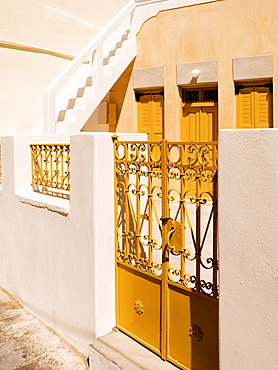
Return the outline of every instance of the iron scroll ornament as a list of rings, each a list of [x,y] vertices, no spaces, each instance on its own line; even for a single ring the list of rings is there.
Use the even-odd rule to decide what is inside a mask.
[[[185,256],[189,256],[190,255],[190,251],[189,250],[184,248],[183,245],[183,238],[185,226],[181,223],[178,221],[173,221],[170,217],[167,221],[168,226],[167,243],[167,247],[170,252],[171,253],[177,256],[177,255],[184,254]]]
[[[144,307],[143,303],[139,300],[137,299],[134,303],[134,307],[135,311],[139,316],[144,313]]]
[[[201,330],[198,326],[194,325],[190,327],[189,334],[190,337],[198,342],[202,340],[203,338],[203,334]]]

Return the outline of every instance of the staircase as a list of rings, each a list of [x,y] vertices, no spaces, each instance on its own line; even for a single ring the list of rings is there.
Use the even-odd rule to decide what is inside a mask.
[[[97,109],[112,87],[135,57],[137,53],[136,48],[136,35],[146,20],[157,15],[160,11],[214,1],[216,0],[131,0],[115,17],[76,57],[57,77],[44,91],[43,110],[43,128],[44,134],[72,134],[80,131],[88,119]],[[104,125],[99,131],[108,131],[108,125]],[[121,27],[125,23],[125,27]]]
[[[135,6],[134,2],[130,1],[127,5],[77,56],[48,87],[44,93],[44,134],[73,134],[79,132],[92,114],[107,95],[117,80],[136,56],[136,39],[130,28],[132,12]],[[109,125],[103,125],[98,131],[109,131]],[[118,30],[124,22],[125,24],[124,29]],[[130,25],[126,26],[126,20]]]
[[[135,40],[129,40],[130,29],[122,31],[114,31],[105,41],[103,45],[103,49],[102,70],[103,72],[101,84],[105,84],[106,89],[99,88],[98,84],[94,82],[91,72],[90,64],[83,68],[80,76],[74,79],[73,87],[65,91],[59,105],[61,108],[57,114],[56,133],[61,134],[66,133],[71,134],[79,131],[116,81],[118,77],[122,74],[134,57],[135,44]],[[100,131],[109,131],[109,125],[101,124]]]

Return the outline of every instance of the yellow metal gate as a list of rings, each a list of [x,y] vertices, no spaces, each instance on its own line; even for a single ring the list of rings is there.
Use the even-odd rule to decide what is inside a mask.
[[[217,142],[194,143],[159,141],[135,142],[119,141],[115,139],[114,145],[115,161],[115,206],[117,327],[156,353],[183,369],[195,369],[214,370],[218,368],[218,288],[217,227]]]

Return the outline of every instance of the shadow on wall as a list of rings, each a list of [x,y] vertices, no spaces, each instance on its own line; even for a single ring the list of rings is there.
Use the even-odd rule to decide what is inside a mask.
[[[65,193],[57,191],[53,189],[51,190],[48,188],[43,186],[33,185],[32,184],[32,188],[34,192],[40,193],[42,194],[51,196],[63,199],[67,199],[68,200],[70,199],[70,195],[69,193]],[[0,185],[1,183],[1,177],[0,179]]]
[[[132,61],[131,63],[122,75],[120,79],[115,83],[111,90],[111,101],[115,102],[116,104],[116,119],[117,123],[120,117],[127,90],[132,74],[135,61]]]

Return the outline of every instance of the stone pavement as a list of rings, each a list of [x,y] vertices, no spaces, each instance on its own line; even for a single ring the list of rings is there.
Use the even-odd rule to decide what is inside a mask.
[[[89,370],[85,356],[80,353],[72,346],[51,329],[44,324],[25,309],[4,290],[0,286],[0,370]]]

